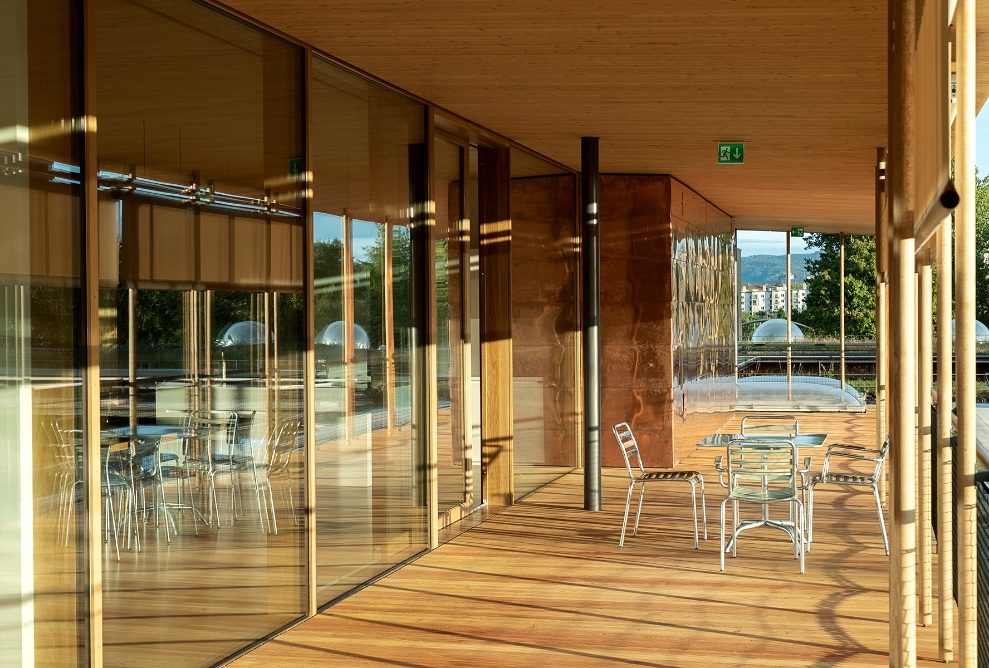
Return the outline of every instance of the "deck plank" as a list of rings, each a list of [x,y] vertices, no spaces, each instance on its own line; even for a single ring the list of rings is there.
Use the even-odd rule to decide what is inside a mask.
[[[400,569],[231,663],[236,668],[325,665],[414,666],[704,666],[728,663],[735,666],[888,666],[888,558],[884,555],[870,493],[840,490],[818,494],[814,545],[802,576],[782,533],[764,528],[745,533],[736,558],[727,557],[724,574],[718,567],[718,512],[722,493],[712,466],[714,451],[707,447],[693,452],[680,467],[701,469],[707,479],[709,539],[693,550],[687,486],[659,486],[648,489],[639,534],[617,547],[628,477],[622,469],[604,469],[602,512],[583,512],[582,473],[572,473]],[[801,431],[827,431],[835,440],[870,445],[874,440],[874,414],[837,414],[801,416]],[[934,664],[937,657],[936,627],[918,629],[918,665]],[[820,466],[824,451],[815,452],[815,468]],[[734,420],[722,432],[737,426]]]

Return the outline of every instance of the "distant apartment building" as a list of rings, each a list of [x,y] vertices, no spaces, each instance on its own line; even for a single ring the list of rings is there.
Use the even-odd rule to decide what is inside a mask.
[[[786,308],[786,285],[743,285],[740,296],[740,306],[742,312],[751,314],[766,313],[772,313]],[[806,288],[804,284],[791,284],[791,303],[795,312],[803,312],[806,308]]]

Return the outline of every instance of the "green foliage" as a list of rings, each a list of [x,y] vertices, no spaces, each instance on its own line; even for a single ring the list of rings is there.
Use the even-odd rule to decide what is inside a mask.
[[[819,249],[820,257],[808,263],[807,294],[807,309],[801,316],[801,320],[814,329],[815,335],[839,337],[840,333],[840,259],[839,236],[815,234],[807,237],[807,247]],[[875,339],[875,238],[870,236],[845,236],[845,328],[846,338]]]
[[[989,323],[989,256],[989,212],[989,175],[980,179],[976,174],[976,280],[975,284],[976,296],[976,319],[984,323]]]

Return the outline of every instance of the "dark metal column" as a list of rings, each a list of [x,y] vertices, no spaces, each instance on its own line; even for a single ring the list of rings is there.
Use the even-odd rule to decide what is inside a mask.
[[[582,230],[583,266],[583,315],[584,437],[584,510],[601,511],[601,425],[600,330],[600,242],[598,212],[599,208],[599,141],[597,137],[581,137],[582,204],[583,218]]]

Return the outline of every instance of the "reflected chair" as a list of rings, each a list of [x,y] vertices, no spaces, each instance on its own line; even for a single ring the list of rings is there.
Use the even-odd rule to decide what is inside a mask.
[[[613,426],[613,432],[620,445],[630,479],[626,501],[619,546],[623,547],[632,494],[636,485],[640,485],[640,493],[633,531],[633,537],[637,534],[646,483],[661,482],[688,482],[691,488],[694,531],[694,543],[695,549],[699,548],[696,488],[700,486],[705,541],[708,537],[707,532],[706,508],[703,476],[697,471],[650,471],[645,468],[633,433],[627,422],[622,422]]]
[[[270,502],[271,520],[271,531],[277,535],[277,508],[274,501],[272,480],[282,478],[286,481],[283,494],[286,499],[294,524],[299,524],[295,506],[290,465],[292,454],[301,448],[300,438],[302,431],[302,421],[298,419],[288,419],[277,423],[269,424],[265,440],[266,446],[265,461],[257,466],[263,500],[266,507],[265,514],[267,518],[267,507]]]
[[[738,538],[742,531],[753,527],[766,525],[785,530],[794,544],[794,557],[800,560],[800,573],[804,573],[804,522],[805,516],[799,480],[797,447],[791,441],[762,439],[733,439],[728,446],[725,457],[728,494],[722,502],[720,511],[721,529],[720,570],[724,571],[726,507],[730,501],[732,506],[733,522],[731,536],[728,546],[736,557]],[[743,502],[762,506],[762,518],[757,520],[742,520],[739,515],[739,505]],[[790,510],[790,520],[770,520],[768,516],[769,505],[786,502]]]
[[[886,554],[889,555],[889,545],[878,487],[890,443],[888,435],[879,449],[839,443],[829,446],[824,461],[822,472],[811,477],[808,513],[808,544],[813,540],[813,516],[814,492],[817,485],[824,484],[851,487],[867,487],[872,490],[875,501]],[[831,468],[835,459],[852,465],[857,462],[863,462],[869,473],[858,471],[836,471]]]

